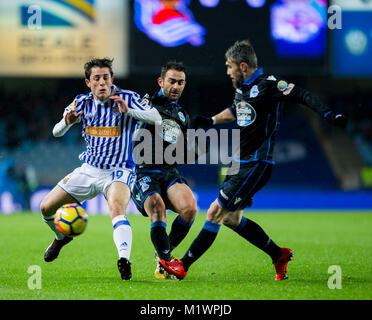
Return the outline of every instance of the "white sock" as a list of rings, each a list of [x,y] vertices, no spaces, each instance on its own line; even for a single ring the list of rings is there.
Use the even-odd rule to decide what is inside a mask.
[[[128,220],[125,215],[119,215],[112,219],[113,228],[114,228],[113,234],[113,238],[119,254],[119,258],[123,257],[129,260],[131,251],[132,241],[132,230]]]
[[[57,240],[61,240],[65,237],[56,227],[54,223],[54,221],[55,213],[54,215],[47,217],[47,218],[43,216],[43,221],[46,222],[46,223],[55,234]]]

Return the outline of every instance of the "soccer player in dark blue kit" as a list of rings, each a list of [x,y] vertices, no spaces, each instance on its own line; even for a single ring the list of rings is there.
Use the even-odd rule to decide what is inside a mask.
[[[264,75],[262,69],[258,67],[256,53],[248,40],[236,41],[225,53],[227,72],[236,90],[233,105],[212,117],[197,116],[194,121],[194,127],[209,127],[216,124],[222,124],[235,121],[240,131],[240,146],[234,157],[226,178],[217,198],[209,207],[206,220],[202,229],[189,248],[182,259],[175,259],[171,261],[160,260],[160,264],[170,273],[181,279],[186,276],[189,268],[211,246],[215,239],[222,223],[236,232],[241,236],[270,256],[276,272],[275,280],[282,280],[287,279],[287,263],[292,259],[293,253],[291,249],[279,247],[264,231],[260,226],[253,221],[243,216],[243,209],[252,205],[253,195],[263,187],[269,180],[274,162],[272,157],[275,140],[279,125],[279,119],[281,111],[281,103],[286,101],[303,104],[316,112],[327,121],[336,126],[345,127],[347,120],[342,114],[336,114],[320,100],[312,95],[306,90],[287,82],[272,75]]]
[[[171,259],[171,252],[186,236],[195,218],[197,207],[195,198],[185,179],[180,175],[177,169],[177,162],[168,164],[165,154],[167,148],[182,143],[187,149],[187,130],[189,126],[189,116],[185,109],[180,105],[179,101],[186,84],[186,71],[182,62],[171,61],[162,66],[160,78],[156,79],[161,90],[150,99],[152,106],[161,114],[161,125],[144,124],[144,130],[148,130],[150,139],[143,149],[151,150],[151,157],[150,161],[139,162],[135,151],[137,177],[133,191],[132,198],[137,208],[144,216],[149,216],[151,223],[150,236],[156,251],[157,266],[154,274],[155,278],[169,278],[168,274],[162,269],[158,262],[159,259]],[[179,215],[173,222],[169,236],[166,231],[166,209],[170,209]],[[184,162],[184,156],[188,154],[182,151],[182,162]],[[142,143],[137,141],[135,145],[135,149]],[[161,161],[157,162],[160,157]]]

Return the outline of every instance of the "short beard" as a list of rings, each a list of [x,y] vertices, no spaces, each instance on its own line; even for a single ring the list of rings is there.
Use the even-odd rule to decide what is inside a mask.
[[[239,76],[240,77],[234,80],[232,80],[233,87],[236,88],[236,89],[241,87],[241,86],[244,82],[244,80],[243,73],[240,73]]]
[[[169,100],[173,102],[178,100],[179,99],[179,95],[178,98],[175,99],[171,97],[173,96],[170,95],[170,92],[165,90],[164,88],[163,91],[164,97],[165,95],[168,99],[169,97]]]

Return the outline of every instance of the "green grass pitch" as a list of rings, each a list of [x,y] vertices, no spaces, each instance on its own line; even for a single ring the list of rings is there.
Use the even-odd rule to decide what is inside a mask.
[[[154,279],[153,274],[155,265],[153,257],[154,251],[150,238],[150,221],[142,216],[129,215],[129,220],[133,229],[133,243],[131,256],[133,277],[131,282],[122,282],[116,266],[117,252],[113,241],[112,226],[108,216],[90,216],[88,227],[84,234],[76,238],[62,250],[58,259],[51,263],[44,263],[43,258],[44,251],[54,236],[38,214],[27,213],[10,215],[0,215],[0,300],[27,299],[66,299],[83,300],[87,299],[134,300],[326,300],[372,300],[372,212],[347,211],[343,212],[285,212],[247,211],[245,215],[260,224],[278,245],[291,247],[294,251],[294,260],[288,264],[289,280],[274,282],[274,270],[270,258],[226,227],[222,226],[215,243],[190,269],[188,276],[182,281]],[[186,239],[174,252],[175,257],[181,257],[201,228],[205,220],[205,214],[199,214]],[[341,270],[341,289],[330,289],[328,285],[329,279],[334,273],[327,273],[331,265],[339,266]],[[28,285],[34,273],[28,273],[30,266],[40,266],[41,274],[41,289],[30,289]],[[168,230],[176,214],[168,214]]]

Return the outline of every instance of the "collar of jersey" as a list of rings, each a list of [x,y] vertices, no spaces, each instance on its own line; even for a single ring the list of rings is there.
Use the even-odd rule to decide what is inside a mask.
[[[262,68],[258,68],[242,85],[246,85],[247,86],[253,83],[257,78],[263,74],[263,70]]]
[[[158,93],[159,96],[164,96],[164,94],[161,89],[160,89]],[[178,104],[178,100],[174,101],[176,102],[172,102],[170,103]]]

